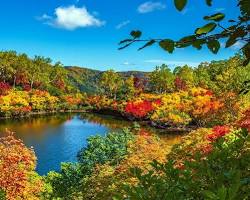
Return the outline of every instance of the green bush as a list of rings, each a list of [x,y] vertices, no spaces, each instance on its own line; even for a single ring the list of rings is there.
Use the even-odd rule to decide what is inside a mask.
[[[6,199],[5,194],[5,193],[0,187],[0,200],[5,200]]]
[[[179,160],[170,160],[162,165],[156,161],[152,163],[153,169],[144,174],[140,168],[131,169],[132,173],[139,179],[139,183],[135,186],[126,185],[124,189],[127,193],[126,199],[145,200],[186,200],[197,199],[220,200],[246,200],[250,198],[250,134],[244,129],[236,131],[232,131],[224,137],[221,137],[212,142],[209,151],[199,149],[192,155],[187,153],[186,160],[184,159],[183,165],[179,165]],[[124,197],[117,196],[121,199],[124,199]],[[208,146],[204,146],[204,148],[208,148]],[[176,146],[174,150],[178,149]]]
[[[84,195],[82,194],[83,188],[87,180],[89,175],[91,175],[97,165],[102,164],[108,163],[112,165],[118,164],[128,153],[128,147],[129,143],[134,139],[133,135],[128,128],[123,130],[124,131],[108,133],[106,136],[93,136],[88,139],[88,143],[87,147],[83,148],[78,154],[79,163],[62,163],[60,172],[55,172],[51,170],[45,178],[45,182],[52,188],[44,194],[44,199],[67,199],[67,200],[80,198],[81,200]]]
[[[115,165],[119,163],[128,153],[128,145],[133,139],[134,138],[132,134],[129,129],[124,129],[121,133],[113,132],[108,134],[104,137],[100,136],[99,135],[88,138],[88,145],[79,152],[77,156],[80,165],[85,172],[91,172],[93,169],[97,164],[101,164],[110,163],[111,165]]]

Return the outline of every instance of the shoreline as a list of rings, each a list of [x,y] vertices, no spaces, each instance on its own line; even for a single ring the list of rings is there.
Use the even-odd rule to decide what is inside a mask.
[[[88,113],[88,111],[87,110],[83,110],[79,109],[80,110],[67,110],[51,111],[45,111],[35,112],[31,112],[25,115],[21,115],[11,116],[0,117],[0,120],[9,119],[16,119],[27,118],[32,116],[47,115],[52,114],[67,113]]]
[[[119,117],[123,119],[123,120],[135,122],[139,123],[145,126],[146,125],[161,130],[165,130],[166,132],[187,133],[197,129],[198,128],[200,128],[196,126],[178,127],[167,127],[163,125],[160,125],[154,122],[147,119],[141,120],[136,119],[125,115],[120,112],[112,110],[106,109],[102,109],[98,110],[94,109],[79,109],[75,110],[67,110],[49,111],[31,112],[26,115],[20,115],[12,116],[0,117],[0,122],[1,120],[12,119],[19,119],[28,118],[34,116],[44,116],[52,114],[69,113],[94,113],[98,114],[109,115],[115,117]]]
[[[147,119],[141,120],[135,119],[137,118],[127,116],[120,112],[106,109],[102,109],[100,110],[96,110],[86,111],[89,112],[100,114],[115,116],[123,118],[125,120],[140,123],[143,125],[147,125],[154,128],[161,130],[165,130],[167,132],[172,132],[185,133],[190,132],[199,128],[198,126],[194,126],[178,127],[169,127],[162,125],[160,125],[154,122]]]

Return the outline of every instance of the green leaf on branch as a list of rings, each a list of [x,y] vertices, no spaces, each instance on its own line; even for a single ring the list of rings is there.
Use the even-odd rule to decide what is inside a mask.
[[[207,46],[212,53],[216,54],[220,48],[220,44],[218,40],[210,40],[209,42],[208,40]]]
[[[199,39],[195,40],[192,44],[192,46],[199,50],[203,47],[202,46],[205,42],[205,40],[203,39]]]
[[[196,36],[194,35],[190,35],[192,36],[188,36],[184,37],[178,41],[176,47],[178,48],[182,48],[192,45],[192,43],[196,38]]]
[[[248,34],[249,33],[245,30],[244,29],[243,27],[238,27],[233,33],[233,35],[232,33],[226,43],[226,46],[225,47],[227,48],[233,45],[237,42],[238,38],[239,38],[239,39],[244,37],[244,36]]]
[[[133,31],[129,34],[135,39],[141,37],[142,33],[143,32],[136,30],[138,31]]]
[[[167,52],[172,53],[174,49],[175,44],[173,40],[167,39],[163,40],[159,42],[160,47],[166,51],[169,51]]]
[[[187,0],[174,0],[174,3],[177,10],[182,11],[185,6],[186,6],[187,2]]]
[[[125,49],[126,48],[132,44],[133,42],[133,41],[117,49],[120,50]]]
[[[227,48],[235,44],[236,43],[236,39],[232,37],[228,37],[230,38],[226,41],[226,43],[225,47]]]
[[[141,50],[149,46],[153,45],[156,41],[155,40],[151,40],[149,41],[144,45],[137,50]]]
[[[204,19],[207,20],[212,20],[218,22],[224,19],[225,17],[226,16],[222,13],[218,13],[214,14],[210,16],[205,16]]]
[[[120,45],[124,43],[130,42],[134,41],[131,39],[127,39],[120,41],[119,44]]]
[[[195,32],[197,35],[206,34],[212,31],[216,28],[217,24],[213,22],[212,22],[210,23],[209,23],[200,28],[198,28]]]
[[[242,15],[248,15],[249,16],[250,15],[250,11],[249,0],[239,0],[238,6],[240,7],[240,12],[241,10]]]

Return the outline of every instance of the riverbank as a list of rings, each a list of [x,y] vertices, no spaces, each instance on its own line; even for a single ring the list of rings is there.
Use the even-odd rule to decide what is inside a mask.
[[[175,132],[184,133],[190,132],[199,128],[201,128],[202,127],[194,126],[188,126],[184,127],[184,126],[177,127],[173,127],[165,125],[166,126],[158,124],[148,119],[136,119],[136,118],[125,114],[116,110],[104,109],[96,110],[92,109],[91,111],[86,111],[88,112],[99,113],[97,114],[111,115],[113,116],[122,118],[122,119],[134,122],[138,122],[142,125],[147,125],[157,129],[161,129],[167,132],[171,132],[171,133]]]
[[[53,115],[62,113],[88,113],[101,114],[103,115],[117,117],[123,120],[129,121],[132,122],[136,122],[144,126],[150,126],[150,127],[158,129],[163,130],[168,133],[185,133],[193,131],[191,130],[195,130],[199,127],[194,126],[186,127],[170,127],[162,126],[151,121],[147,119],[136,119],[133,117],[126,115],[125,114],[115,110],[105,109],[95,110],[97,109],[89,109],[85,108],[87,109],[68,110],[48,111],[31,112],[24,115],[20,115],[10,116],[0,117],[0,120],[11,119],[28,118],[34,116],[42,116]]]
[[[24,118],[33,116],[46,115],[54,114],[65,113],[87,113],[88,111],[84,109],[80,109],[76,110],[65,110],[51,111],[47,111],[31,112],[24,115],[22,113],[22,115],[6,116],[2,116],[1,115],[0,120],[3,119],[9,119],[14,118],[12,119]]]

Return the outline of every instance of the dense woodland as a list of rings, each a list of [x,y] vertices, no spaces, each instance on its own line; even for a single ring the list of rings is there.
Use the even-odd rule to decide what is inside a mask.
[[[96,199],[139,199],[143,200],[182,199],[216,199],[221,200],[232,199],[250,199],[250,181],[250,135],[250,94],[248,90],[250,77],[250,65],[243,66],[244,55],[238,54],[226,60],[203,63],[196,67],[186,65],[176,67],[172,69],[165,65],[157,66],[153,72],[117,72],[110,70],[104,72],[77,67],[65,67],[60,63],[53,63],[51,59],[37,56],[29,59],[28,55],[11,52],[0,52],[0,117],[27,117],[36,113],[62,112],[75,111],[114,113],[134,122],[144,122],[156,127],[164,129],[168,135],[168,130],[191,131],[187,135],[183,136],[181,142],[173,147],[157,137],[148,133],[144,128],[137,123],[132,127],[103,136],[94,136],[88,139],[88,145],[77,154],[78,163],[62,163],[60,172],[51,171],[45,176],[40,176],[35,172],[36,160],[34,150],[26,147],[23,142],[15,138],[13,133],[7,131],[6,136],[0,139],[0,199]]]

